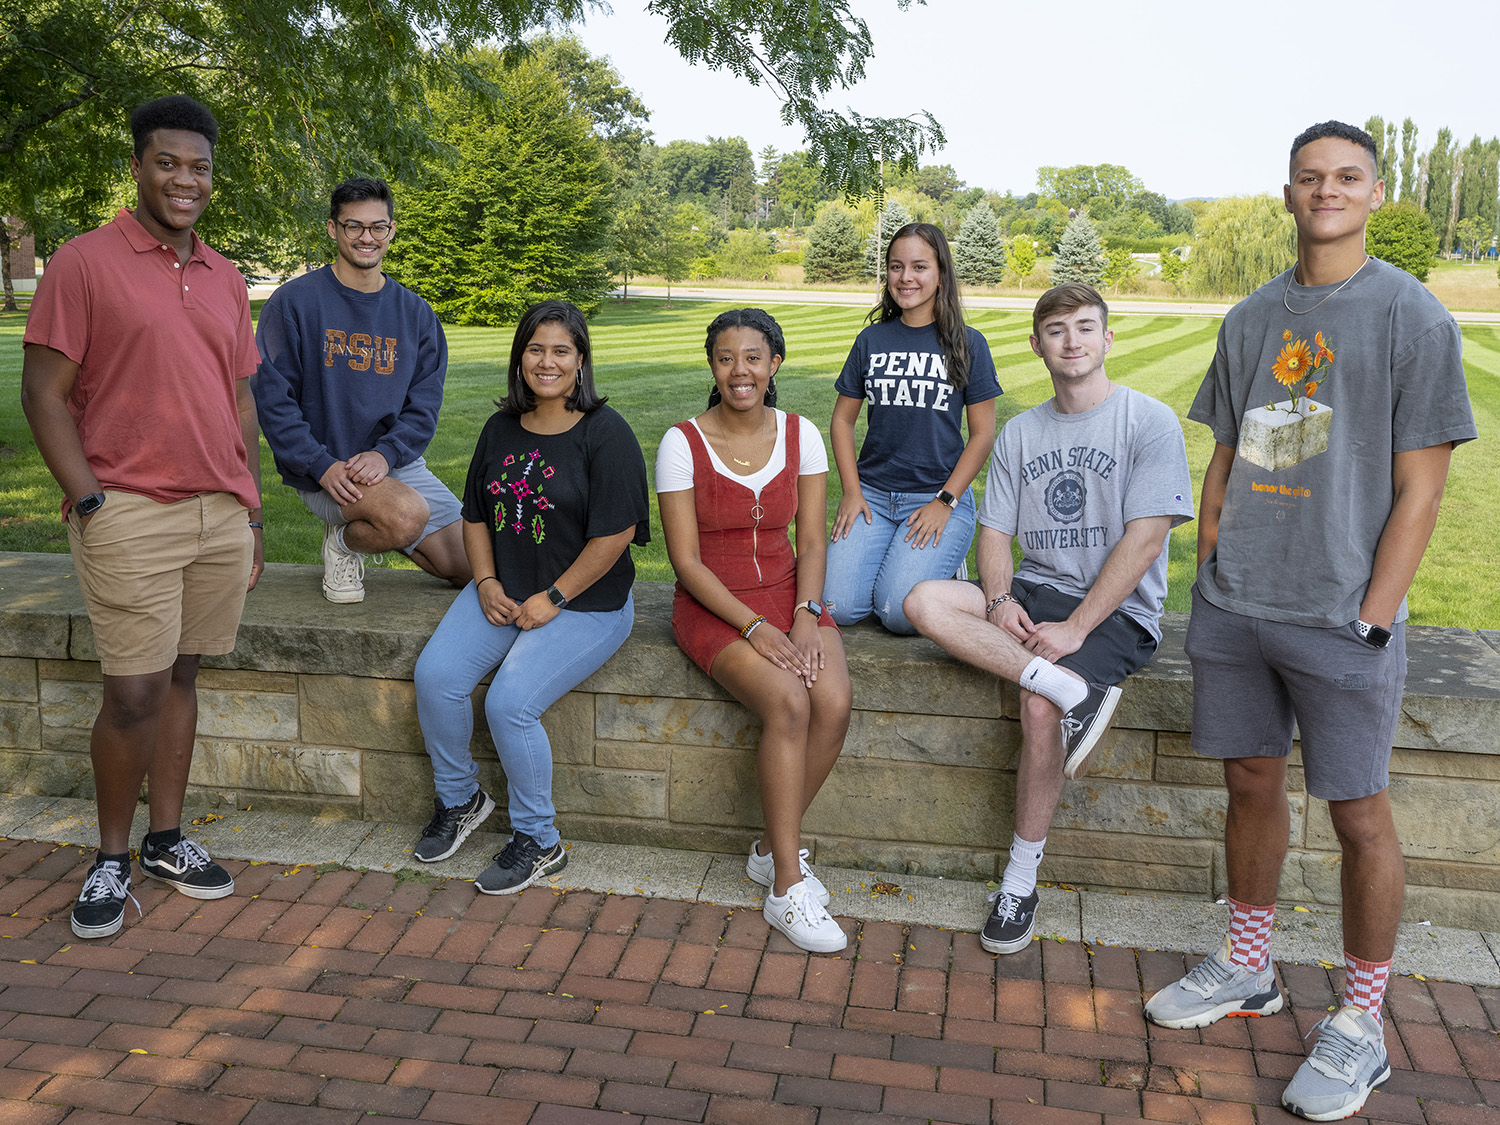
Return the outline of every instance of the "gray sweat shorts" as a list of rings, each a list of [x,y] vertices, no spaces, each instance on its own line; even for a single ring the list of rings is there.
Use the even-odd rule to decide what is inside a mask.
[[[429,508],[429,519],[417,541],[400,548],[401,552],[409,556],[418,544],[435,532],[461,519],[461,503],[448,487],[426,466],[425,458],[419,457],[411,463],[389,471],[387,475],[411,488],[421,496]],[[343,516],[339,504],[323,489],[310,492],[298,491],[298,496],[311,511],[326,523],[342,525],[348,522]]]
[[[1289,756],[1296,724],[1308,793],[1325,801],[1352,800],[1377,794],[1389,786],[1388,769],[1407,669],[1404,622],[1393,625],[1388,647],[1375,649],[1360,638],[1352,623],[1329,629],[1262,620],[1223,610],[1202,597],[1195,584],[1186,646],[1194,681],[1192,747],[1199,754],[1216,759]]]

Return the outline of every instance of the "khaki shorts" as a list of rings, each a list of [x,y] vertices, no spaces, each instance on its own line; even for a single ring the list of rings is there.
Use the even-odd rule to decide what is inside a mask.
[[[67,518],[70,549],[92,627],[103,674],[118,676],[150,674],[170,667],[179,654],[218,655],[233,650],[249,579],[254,543],[247,510],[229,493],[208,493],[171,503],[161,503],[138,494],[108,490],[105,502],[84,528],[75,507]]]

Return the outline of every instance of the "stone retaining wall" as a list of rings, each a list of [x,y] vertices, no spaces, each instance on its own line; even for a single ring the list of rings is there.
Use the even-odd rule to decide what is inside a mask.
[[[334,607],[321,598],[317,567],[272,566],[249,600],[236,653],[206,661],[200,677],[200,734],[189,799],[198,804],[287,810],[419,824],[432,812],[430,770],[416,721],[411,668],[452,597],[443,585],[408,571],[371,570],[364,604]],[[930,643],[863,627],[845,631],[856,706],[846,750],[803,825],[817,863],[984,880],[996,878],[1010,840],[1019,731],[1016,689],[956,663]],[[732,852],[745,850],[761,824],[754,755],[759,725],[683,656],[669,636],[670,586],[641,582],[632,638],[606,666],[548,712],[560,828],[574,838]],[[1095,775],[1066,787],[1041,873],[1044,880],[1133,891],[1222,895],[1224,796],[1220,767],[1190,749],[1191,679],[1181,645],[1186,615],[1168,614],[1163,648],[1149,669],[1130,680]],[[1407,919],[1500,931],[1500,634],[1418,627],[1409,636],[1410,675],[1392,765],[1392,798],[1408,863]],[[0,775],[11,793],[91,796],[88,735],[101,693],[92,635],[66,555],[0,554]],[[1339,855],[1324,803],[1306,798],[1296,761],[1290,773],[1291,853],[1279,896],[1284,903],[1335,903],[1339,895]],[[498,794],[504,784],[481,720],[474,744],[483,783]]]

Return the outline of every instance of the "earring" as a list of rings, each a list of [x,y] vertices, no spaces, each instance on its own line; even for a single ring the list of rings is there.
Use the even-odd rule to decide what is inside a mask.
[[[768,399],[775,396],[777,392],[776,384],[774,375],[773,374],[768,382],[767,389],[765,393]]]
[[[581,389],[581,368],[579,368],[576,374],[575,379],[575,386]]]

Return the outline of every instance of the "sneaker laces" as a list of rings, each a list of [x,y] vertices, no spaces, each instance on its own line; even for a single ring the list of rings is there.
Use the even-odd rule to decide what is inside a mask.
[[[364,557],[361,553],[345,550],[334,553],[332,572],[333,585],[338,586],[356,585],[362,582],[365,566]]]
[[[170,854],[176,857],[184,869],[204,870],[212,860],[206,850],[194,841],[186,838],[180,838],[177,843],[157,850],[158,855]]]
[[[524,833],[516,832],[501,851],[495,857],[495,862],[503,868],[533,866],[542,849],[534,839]]]
[[[831,916],[803,881],[788,888],[786,897],[793,907],[810,926],[818,926],[826,921],[831,922]]]
[[[139,903],[130,892],[127,882],[121,880],[121,866],[114,862],[104,862],[94,866],[87,876],[78,900],[79,904],[88,905],[96,904],[111,899],[128,899],[137,906],[138,916],[142,914]]]
[[[1022,904],[1022,899],[1013,893],[997,889],[987,896],[987,901],[997,904],[995,914],[1002,922],[1011,922],[1016,920]]]
[[[1325,1017],[1303,1036],[1304,1041],[1315,1031],[1319,1032],[1319,1038],[1307,1060],[1310,1066],[1326,1077],[1352,1084],[1358,1063],[1358,1056],[1366,1040],[1362,1037],[1356,1039],[1333,1024],[1336,1013]]]
[[[1217,956],[1211,954],[1203,959],[1181,979],[1182,986],[1196,993],[1208,1000],[1216,990],[1231,979],[1232,967],[1220,961]]]

